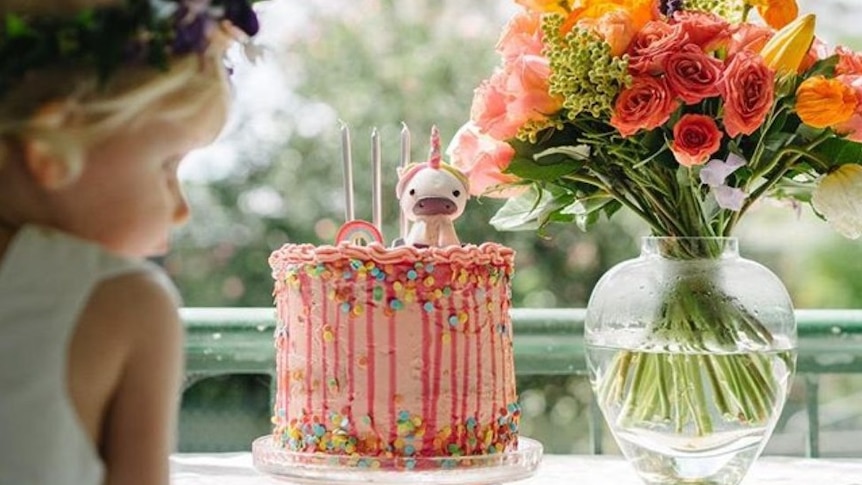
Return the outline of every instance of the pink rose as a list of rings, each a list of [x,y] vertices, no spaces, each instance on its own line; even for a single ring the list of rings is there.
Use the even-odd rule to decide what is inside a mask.
[[[834,127],[836,132],[846,135],[849,140],[862,144],[862,73],[855,75],[841,75],[836,78],[855,90],[858,102],[854,114],[846,121]]]
[[[670,147],[677,162],[686,167],[690,167],[706,163],[710,156],[718,150],[722,138],[722,134],[712,117],[698,114],[686,114],[679,119],[673,130],[673,140]]]
[[[541,28],[541,14],[537,12],[520,11],[512,17],[504,28],[503,32],[496,46],[497,50],[507,62],[524,54],[541,55],[543,47],[543,34]]]
[[[728,47],[727,57],[729,58],[741,51],[749,51],[755,53],[759,53],[775,33],[771,28],[765,26],[754,24],[746,23],[738,26],[732,34]]]
[[[724,126],[729,136],[734,137],[740,134],[750,135],[761,126],[772,106],[774,94],[774,72],[767,67],[759,55],[746,51],[741,51],[730,60],[726,66],[718,87],[721,96],[724,101]]]
[[[609,123],[616,128],[622,136],[627,137],[642,129],[651,130],[665,123],[679,104],[674,98],[664,78],[658,78],[651,76],[638,76],[633,79],[632,85],[621,92],[616,99],[613,113]]]
[[[672,92],[687,104],[694,104],[706,98],[719,95],[717,84],[722,75],[723,63],[719,60],[703,52],[701,48],[692,44],[689,44],[668,56],[664,65],[665,76]]]
[[[815,37],[808,51],[798,67],[797,72],[802,73],[810,69],[818,61],[829,57],[829,46],[819,38]]]
[[[482,131],[500,140],[514,137],[527,121],[540,121],[557,112],[562,106],[562,100],[549,94],[549,83],[550,67],[548,59],[541,56],[529,55],[521,55],[503,64],[502,68],[496,71],[490,79],[480,84],[475,93],[471,113],[471,120],[475,122]]]
[[[524,187],[516,187],[502,188],[501,186],[517,182],[519,179],[513,175],[504,173],[515,154],[514,150],[509,144],[480,133],[479,129],[474,123],[469,122],[460,128],[453,138],[451,143],[447,149],[447,154],[452,164],[468,176],[471,196],[486,195],[492,197],[510,197],[522,191]]]
[[[671,25],[661,21],[650,21],[636,34],[628,49],[629,59],[629,71],[634,74],[651,74],[656,75],[662,73],[664,61],[670,54],[682,48],[682,46],[690,42],[688,35],[680,24]]]
[[[696,11],[679,11],[674,14],[674,21],[680,24],[692,42],[707,52],[716,50],[726,45],[730,41],[731,35],[731,26],[727,21],[717,15],[711,13]]]
[[[837,75],[845,74],[854,75],[862,75],[862,54],[853,51],[843,46],[837,46],[835,52],[839,57],[838,63],[836,66],[835,71]]]
[[[505,139],[514,137],[520,126],[508,118],[507,105],[508,99],[505,90],[506,79],[503,70],[497,70],[489,79],[484,81],[476,88],[471,109],[471,120],[479,126],[482,131],[490,134],[500,139]]]

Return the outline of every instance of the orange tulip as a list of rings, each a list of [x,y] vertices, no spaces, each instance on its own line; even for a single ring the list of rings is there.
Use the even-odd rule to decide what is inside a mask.
[[[523,6],[527,9],[534,12],[553,13],[561,13],[565,14],[570,11],[574,0],[516,0],[516,3]]]
[[[823,76],[814,76],[804,81],[797,90],[796,111],[803,123],[816,128],[825,128],[845,122],[853,115],[859,102],[854,89],[838,80],[834,79],[828,79]]]
[[[759,14],[768,25],[775,29],[780,29],[793,20],[798,16],[798,7],[795,0],[748,0],[748,4],[756,7]]]

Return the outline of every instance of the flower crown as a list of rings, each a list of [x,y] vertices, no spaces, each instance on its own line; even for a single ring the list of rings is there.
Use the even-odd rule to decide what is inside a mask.
[[[256,34],[259,28],[258,20],[251,6],[255,0],[122,0],[116,5],[85,9],[73,15],[34,15],[6,12],[0,27],[0,97],[29,71],[59,65],[92,66],[103,81],[121,65],[141,64],[167,70],[170,57],[194,53],[203,53],[209,45],[210,35],[215,28],[224,27],[235,37],[248,38]]]

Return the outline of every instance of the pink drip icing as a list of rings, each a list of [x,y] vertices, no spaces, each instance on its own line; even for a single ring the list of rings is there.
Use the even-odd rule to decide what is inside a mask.
[[[347,365],[348,397],[347,401],[348,403],[346,412],[349,423],[355,423],[352,404],[355,396],[355,371],[357,363],[356,360],[356,337],[355,320],[348,317],[346,321],[348,337],[348,345],[346,359]]]
[[[395,398],[397,391],[397,374],[398,364],[397,362],[396,319],[394,311],[389,318],[389,353],[390,357],[389,362],[389,393],[392,397],[389,401],[389,418],[390,442],[394,442],[397,437],[397,425],[396,416],[397,412]],[[395,296],[394,288],[390,285],[387,285],[387,290],[386,301],[391,301]]]
[[[511,357],[508,353],[508,346],[503,337],[503,333],[499,331],[499,338],[501,346],[501,362],[500,373],[502,380],[502,397],[504,402],[500,403],[504,406],[508,404],[507,400],[509,395],[508,389],[509,383],[509,376],[506,370],[506,363]],[[502,304],[500,317],[503,321],[495,324],[492,328],[492,336],[497,339],[499,325],[502,325],[505,321],[507,309],[504,303]],[[505,294],[507,290],[504,285],[499,285],[500,301],[505,303]],[[491,411],[497,413],[497,405]]]
[[[322,409],[325,416],[328,410],[328,390],[327,369],[328,365],[327,352],[327,343],[325,339],[321,339],[321,365],[322,399]],[[327,314],[328,305],[324,304],[323,303],[321,313],[321,325],[323,329],[329,324]],[[320,278],[320,297],[325,298],[325,284],[323,278]]]
[[[430,404],[431,396],[430,374],[427,370],[431,368],[431,357],[430,352],[431,336],[430,321],[428,317],[428,313],[422,309],[422,362],[421,377],[422,385],[422,417],[430,416],[431,412]],[[423,437],[423,450],[429,449],[433,443],[433,436],[426,432]]]
[[[340,394],[342,392],[341,387],[341,378],[340,380],[341,373],[340,354],[339,337],[342,333],[341,328],[341,313],[339,308],[335,307],[334,312],[333,333],[334,337],[333,344],[333,375],[336,380],[336,393]],[[348,415],[348,419],[352,422],[352,417]],[[321,298],[325,298],[324,294]],[[341,410],[337,410],[336,411],[341,412]]]
[[[477,367],[476,372],[476,389],[475,393],[476,399],[476,406],[474,415],[478,420],[481,405],[482,383],[482,348],[482,342],[479,331],[480,317],[478,300],[474,291],[472,297],[472,301],[473,305],[472,310],[472,316],[474,324],[476,327],[475,339],[476,345],[476,363]]]
[[[494,390],[498,389],[497,384],[497,372],[496,346],[495,323],[493,320],[492,315],[487,314],[488,324],[485,328],[488,333],[490,341],[491,367],[491,389]],[[496,400],[497,396],[496,392],[492,392],[491,415],[496,412],[497,406]],[[486,294],[490,293],[491,288],[487,287],[485,288]]]
[[[432,383],[433,387],[431,398],[431,413],[427,416],[427,420],[426,434],[433,438],[437,433],[437,421],[441,382],[442,350],[443,344],[442,340],[443,320],[443,316],[441,312],[435,312],[434,337],[432,341],[434,348],[434,362],[433,364],[434,374]]]
[[[376,390],[375,373],[376,369],[375,360],[376,360],[374,342],[374,313],[370,309],[366,309],[367,355],[367,382],[368,400],[367,411],[369,416],[376,416],[376,410],[374,407]],[[373,291],[374,279],[370,277],[366,279],[366,294],[371,294]]]
[[[451,338],[450,345],[450,393],[452,397],[451,410],[451,419],[454,423],[457,419],[458,401],[459,396],[457,377],[457,359],[458,355],[457,348],[459,331],[450,331]],[[451,295],[447,301],[447,306],[448,310],[447,314],[452,315],[455,307],[453,298]],[[466,366],[464,374],[466,374]]]
[[[307,355],[305,369],[305,389],[307,398],[305,412],[311,413],[313,406],[312,384],[313,382],[312,369],[314,352],[312,352],[312,337],[311,312],[313,307],[309,293],[310,277],[306,274],[300,275],[300,291],[302,302],[302,308],[304,309],[306,342]]]

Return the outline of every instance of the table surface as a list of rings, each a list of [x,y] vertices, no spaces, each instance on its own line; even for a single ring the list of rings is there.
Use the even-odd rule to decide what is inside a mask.
[[[742,485],[862,485],[862,459],[809,459],[788,457],[764,456],[756,462]],[[619,456],[561,455],[545,455],[535,476],[512,483],[519,485],[557,485],[565,483],[575,483],[579,485],[643,485],[628,464]],[[288,482],[259,473],[253,467],[251,453],[219,453],[215,454],[177,454],[171,457],[172,485],[283,485]]]

